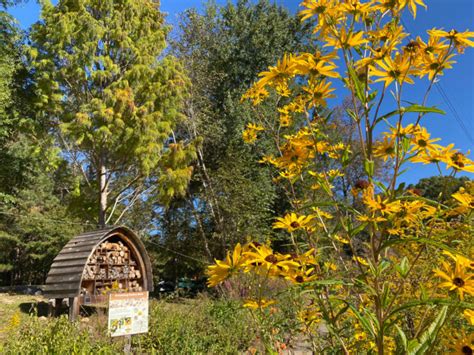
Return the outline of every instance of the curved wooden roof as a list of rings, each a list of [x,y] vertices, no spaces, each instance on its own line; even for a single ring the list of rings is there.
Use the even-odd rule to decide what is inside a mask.
[[[125,237],[136,248],[145,268],[144,278],[144,290],[153,291],[152,270],[150,261],[144,245],[136,234],[128,228],[123,226],[118,226],[96,231],[84,233],[75,237],[68,242],[54,260],[47,277],[44,290],[44,295],[49,298],[66,298],[79,296],[82,280],[83,271],[89,258],[96,248],[98,246],[107,239],[115,235],[120,235]]]

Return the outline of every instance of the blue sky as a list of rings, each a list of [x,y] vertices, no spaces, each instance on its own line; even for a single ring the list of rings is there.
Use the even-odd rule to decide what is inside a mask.
[[[468,29],[474,32],[474,0],[425,0],[429,10],[419,9],[416,20],[407,14],[404,19],[407,27],[414,36],[425,36],[426,30],[434,27],[443,28],[447,30],[454,29],[461,31]],[[447,95],[452,105],[465,126],[470,136],[474,138],[474,48],[467,48],[465,54],[456,58],[457,63],[453,69],[446,71],[440,82],[440,87]],[[434,88],[431,92],[428,102],[429,107],[435,105],[445,111],[447,115],[429,115],[424,118],[424,124],[432,134],[432,137],[438,137],[442,139],[440,143],[445,145],[454,142],[461,151],[474,150],[474,145],[468,138],[466,133],[457,121],[438,89]],[[18,5],[9,11],[19,22],[21,27],[26,29],[39,18],[40,9],[36,1],[31,0],[25,4]],[[168,14],[168,22],[172,24],[176,23],[179,13],[190,7],[202,8],[205,0],[162,0],[161,9]],[[403,176],[401,180],[411,184],[422,178],[438,174],[435,166],[413,165]],[[427,84],[427,79],[414,89],[409,89],[410,101],[421,102],[421,97]],[[288,8],[294,12],[298,9],[299,0],[276,0],[277,3]],[[217,4],[225,4],[225,0],[217,0]],[[469,158],[474,159],[474,151]],[[386,107],[387,112],[391,109]]]

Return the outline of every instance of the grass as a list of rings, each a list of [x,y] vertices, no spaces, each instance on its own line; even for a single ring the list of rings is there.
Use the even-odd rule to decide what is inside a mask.
[[[255,340],[256,332],[248,318],[248,313],[233,301],[217,301],[205,298],[181,299],[177,302],[171,302],[152,300],[150,304],[149,333],[132,337],[132,352],[139,353],[193,354],[198,353],[221,353],[232,354],[246,351]],[[38,317],[33,306],[33,313],[29,314],[27,307],[44,301],[41,297],[0,294],[0,318],[7,320],[0,332],[0,353],[13,354],[35,354],[39,353],[56,354],[68,353],[75,354],[86,354],[90,353],[113,354],[122,352],[124,345],[122,338],[110,338],[107,334],[107,317],[105,313],[98,312],[71,324],[65,316],[58,318]]]
[[[25,321],[29,318],[28,314],[32,311],[34,311],[35,306],[44,300],[41,296],[21,295],[2,293],[0,293],[0,318],[2,321],[0,324],[0,341],[6,336],[8,323],[15,317],[19,317],[21,321]]]

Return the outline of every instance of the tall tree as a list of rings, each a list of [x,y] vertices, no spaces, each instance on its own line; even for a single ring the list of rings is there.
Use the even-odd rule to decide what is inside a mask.
[[[412,190],[416,193],[426,198],[444,203],[445,203],[452,199],[451,195],[458,191],[460,188],[465,186],[467,182],[471,181],[470,177],[464,176],[457,177],[453,176],[431,176],[433,177],[424,178],[420,179],[415,185],[411,184],[407,188]]]
[[[180,65],[176,59],[164,53],[168,28],[164,23],[164,16],[159,10],[159,0],[62,0],[55,6],[45,1],[42,10],[42,20],[34,25],[31,32],[31,62],[36,74],[38,102],[37,107],[40,114],[47,124],[54,129],[64,152],[85,183],[84,190],[96,191],[96,209],[99,226],[120,221],[126,212],[139,200],[162,188],[162,195],[172,195],[183,192],[191,171],[187,167],[175,169],[159,165],[165,158],[187,147],[173,140],[173,128],[182,117],[180,113],[187,82]],[[163,171],[161,180],[157,171]],[[172,187],[165,185],[171,179]]]
[[[275,209],[281,208],[284,198],[272,187],[270,171],[258,163],[259,148],[246,146],[241,138],[244,125],[253,114],[251,107],[240,103],[241,96],[249,86],[259,71],[264,69],[287,51],[297,51],[304,46],[304,37],[310,33],[301,24],[298,18],[283,8],[266,0],[256,2],[240,0],[235,4],[229,3],[221,7],[209,2],[203,14],[195,10],[186,11],[182,16],[178,36],[173,43],[174,53],[182,59],[192,83],[191,95],[186,102],[186,119],[177,134],[191,140],[201,136],[201,143],[197,151],[198,157],[187,199],[174,201],[170,209],[163,214],[160,223],[165,227],[163,244],[168,240],[174,244],[173,223],[181,223],[180,218],[173,218],[173,214],[183,214],[185,209],[191,219],[187,240],[200,247],[199,253],[205,252],[209,258],[222,254],[226,244],[231,244],[250,237],[263,240],[271,234],[271,220]],[[188,255],[198,257],[196,248],[188,249]]]
[[[60,158],[51,138],[40,122],[36,121],[31,103],[34,99],[32,80],[23,60],[24,54],[22,50],[24,39],[13,18],[4,12],[0,12],[0,284],[31,283],[42,283],[51,262],[58,251],[73,233],[81,230],[81,225],[71,220],[67,207],[67,200],[69,193],[68,169],[65,161]]]

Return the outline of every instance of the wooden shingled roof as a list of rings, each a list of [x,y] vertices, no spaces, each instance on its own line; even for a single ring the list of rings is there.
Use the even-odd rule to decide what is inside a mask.
[[[45,297],[50,298],[67,298],[79,296],[81,287],[83,271],[89,259],[96,247],[109,238],[116,235],[122,236],[132,245],[139,255],[138,256],[142,261],[144,266],[145,290],[153,292],[152,273],[151,264],[143,244],[137,235],[129,229],[123,226],[119,226],[81,234],[75,237],[68,242],[54,260],[47,277],[44,290]]]

